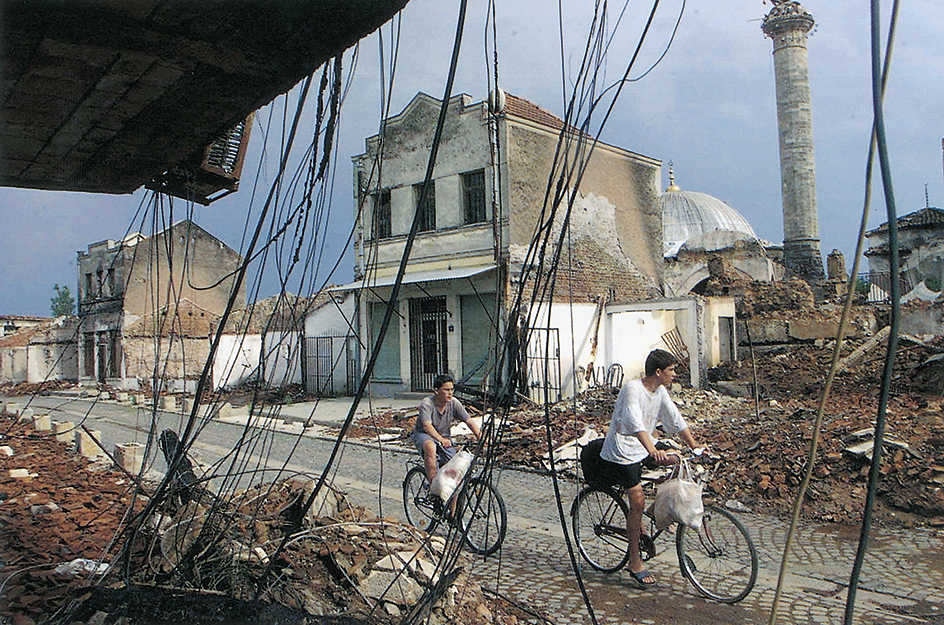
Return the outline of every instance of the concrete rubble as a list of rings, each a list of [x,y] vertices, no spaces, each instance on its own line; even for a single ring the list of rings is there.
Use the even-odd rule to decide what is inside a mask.
[[[158,613],[169,622],[177,622],[177,610],[187,622],[201,623],[200,610],[232,610],[240,617],[229,622],[291,622],[274,620],[269,612],[275,607],[300,619],[339,614],[370,623],[394,622],[414,606],[428,589],[435,589],[429,615],[440,622],[490,623],[484,615],[499,614],[498,623],[514,624],[513,609],[485,596],[467,573],[469,556],[463,552],[445,583],[438,566],[447,548],[446,540],[387,519],[376,518],[367,510],[349,505],[341,493],[325,487],[303,518],[298,532],[273,563],[269,558],[301,511],[301,502],[309,498],[314,483],[299,478],[260,484],[229,496],[192,492],[190,502],[163,508],[142,525],[130,556],[130,586],[121,591],[124,569],[111,542],[149,503],[139,491],[136,497],[130,477],[104,461],[93,463],[54,436],[38,434],[29,423],[19,422],[7,415],[0,416],[3,446],[12,452],[0,454],[0,573],[4,583],[2,614],[18,625],[40,622],[64,607],[74,623],[99,622],[110,613],[126,615],[119,622],[128,624],[152,622]],[[257,601],[253,600],[254,582],[271,562],[276,573]],[[167,587],[167,596],[153,596],[160,587]],[[231,603],[223,607],[221,590]],[[135,609],[145,611],[133,618]]]

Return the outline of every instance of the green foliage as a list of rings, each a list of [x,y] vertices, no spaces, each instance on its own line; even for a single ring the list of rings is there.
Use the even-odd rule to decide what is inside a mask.
[[[860,279],[856,279],[854,287],[855,292],[864,295],[868,295],[870,291],[871,285],[868,280]]]
[[[66,285],[61,287],[56,283],[54,287],[56,295],[51,298],[51,314],[56,317],[61,316],[70,316],[74,313],[75,301]]]

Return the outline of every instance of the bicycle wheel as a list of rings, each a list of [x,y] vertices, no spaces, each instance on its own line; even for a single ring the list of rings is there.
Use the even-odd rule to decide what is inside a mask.
[[[614,572],[624,567],[629,559],[629,548],[626,536],[626,521],[629,510],[622,498],[607,490],[599,490],[592,487],[588,487],[579,493],[572,509],[572,524],[575,541],[582,556],[594,569],[604,572]]]
[[[482,478],[475,478],[470,480],[466,489],[459,502],[459,512],[466,543],[473,552],[485,556],[492,555],[501,546],[507,531],[507,518],[505,504],[495,488]]]
[[[732,514],[723,509],[706,505],[701,527],[697,529],[681,525],[676,530],[676,548],[682,572],[701,593],[707,597],[725,603],[735,603],[745,598],[751,591],[756,581],[758,569],[757,553],[746,529]]]
[[[434,515],[434,509],[430,497],[428,481],[423,467],[415,466],[409,470],[403,482],[402,490],[405,512],[408,523],[427,532],[432,530],[437,520]]]

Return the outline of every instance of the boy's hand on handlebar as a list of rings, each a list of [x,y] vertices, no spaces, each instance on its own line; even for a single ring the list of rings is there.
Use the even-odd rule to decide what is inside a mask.
[[[452,447],[452,443],[451,439],[447,438],[443,438],[442,443],[441,441],[441,446],[445,448],[449,448]]]

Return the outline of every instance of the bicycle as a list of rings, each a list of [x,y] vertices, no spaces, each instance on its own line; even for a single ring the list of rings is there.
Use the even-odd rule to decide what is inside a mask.
[[[681,572],[701,594],[716,601],[731,604],[741,601],[750,593],[757,579],[758,561],[756,549],[744,525],[728,511],[706,502],[701,527],[695,528],[679,524],[675,531],[675,546]],[[626,526],[629,508],[623,497],[625,488],[589,484],[579,492],[572,505],[571,514],[574,537],[580,553],[590,566],[599,571],[609,573],[623,569],[630,557]],[[674,525],[657,530],[650,506],[644,516],[649,519],[649,533],[643,532],[640,537],[640,552],[645,562],[657,555],[655,541]],[[654,486],[668,479],[672,467],[661,467],[655,471],[645,472],[641,478],[650,500]],[[704,474],[699,478],[703,484],[707,478]]]
[[[463,533],[465,543],[471,551],[484,556],[492,555],[499,549],[507,533],[507,515],[504,502],[497,490],[480,474],[467,476],[446,502],[429,492],[429,484],[422,461],[415,459],[407,462],[408,469],[402,485],[403,501],[407,520],[413,526],[432,534],[438,524],[449,524],[455,526]],[[455,519],[450,519],[448,513],[455,498]],[[437,452],[440,467],[444,464],[442,456]]]

